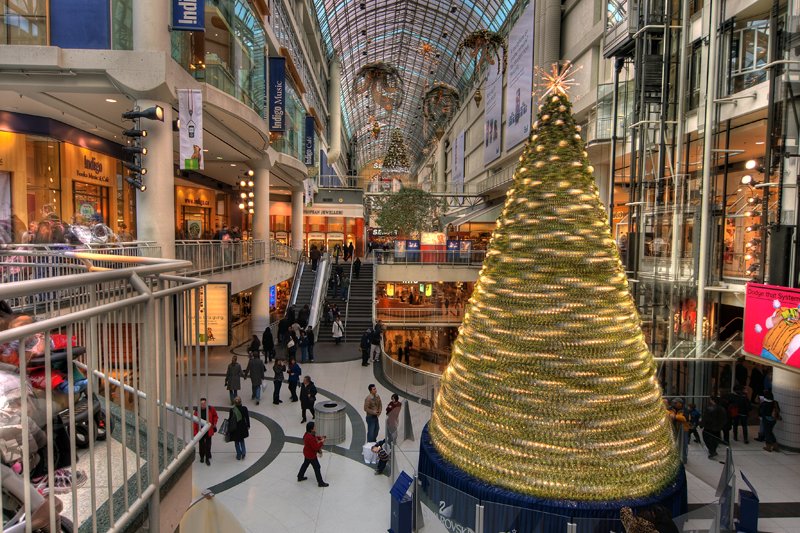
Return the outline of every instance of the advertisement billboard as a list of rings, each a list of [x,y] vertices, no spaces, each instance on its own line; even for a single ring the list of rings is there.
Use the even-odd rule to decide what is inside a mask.
[[[503,93],[503,73],[493,66],[490,66],[487,70],[487,74],[485,95],[486,99],[484,117],[484,164],[488,164],[501,156],[502,105]]]
[[[272,132],[281,132],[285,131],[285,96],[286,74],[285,57],[269,57],[268,104],[268,118],[269,130]]]
[[[190,345],[206,343],[210,346],[229,346],[230,305],[230,283],[209,283],[199,289],[198,293],[191,292],[188,312],[189,320],[186,333],[187,344]],[[199,301],[195,303],[195,294],[199,294]]]
[[[180,151],[179,165],[182,170],[193,170],[204,169],[203,146],[203,106],[201,90],[193,89],[177,89],[179,105],[179,119],[182,126],[179,131]]]
[[[744,352],[774,362],[800,368],[800,307],[800,290],[783,287],[752,283],[747,283],[744,316]]]
[[[509,150],[527,138],[530,131],[532,112],[533,66],[534,20],[534,11],[535,1],[531,1],[513,27],[508,38],[509,55],[505,99],[506,104],[505,115],[506,121],[505,125],[504,144],[505,149]]]

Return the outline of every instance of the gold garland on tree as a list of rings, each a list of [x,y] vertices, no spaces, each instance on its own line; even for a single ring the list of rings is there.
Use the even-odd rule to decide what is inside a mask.
[[[599,196],[566,90],[569,83],[567,71],[556,68],[546,76],[547,85],[539,115],[514,176],[514,182],[494,231],[448,367],[444,373],[430,424],[430,435],[437,450],[446,460],[481,480],[524,494],[553,499],[611,501],[652,495],[664,489],[675,477],[679,463],[656,376],[656,366],[640,328],[640,320]]]

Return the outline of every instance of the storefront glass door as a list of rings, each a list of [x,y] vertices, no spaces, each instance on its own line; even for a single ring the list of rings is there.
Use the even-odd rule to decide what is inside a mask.
[[[99,214],[102,223],[107,224],[110,222],[110,200],[109,187],[74,181],[73,186],[74,212],[76,221],[86,224],[99,221],[95,220]]]

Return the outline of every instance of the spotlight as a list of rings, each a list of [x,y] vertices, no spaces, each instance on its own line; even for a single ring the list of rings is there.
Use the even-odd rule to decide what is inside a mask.
[[[250,179],[247,183],[247,186],[251,188],[254,187],[254,182],[251,180]]]
[[[136,154],[147,155],[147,150],[145,147],[135,146],[127,146],[123,147],[123,152],[130,154]]]
[[[135,173],[142,175],[146,175],[147,173],[147,169],[131,163],[124,161],[123,162],[123,166],[129,170]]]
[[[744,256],[744,259],[748,261],[752,259],[753,258],[752,254],[748,253],[747,252]]]
[[[136,187],[139,191],[144,192],[146,191],[146,185],[139,179],[135,179],[129,176],[125,178],[128,183],[134,187]]]
[[[757,183],[754,179],[752,175],[748,174],[745,175],[741,177],[741,184],[744,185],[751,185],[751,186]]]
[[[754,224],[747,226],[745,229],[746,232],[751,232],[758,231],[761,229],[761,225],[759,224]]]
[[[245,205],[244,203],[240,203],[238,206],[241,210],[245,209]]]
[[[746,247],[750,248],[754,248],[761,244],[761,239],[759,238],[752,238],[746,245]]]
[[[141,111],[134,110],[123,113],[121,118],[128,120],[134,120],[139,118],[143,118],[151,120],[158,120],[163,122],[164,118],[164,109],[157,105]]]
[[[756,160],[754,159],[749,159],[745,164],[745,168],[749,170],[752,170],[756,168],[758,164]]]
[[[147,130],[129,129],[127,130],[123,130],[123,135],[127,137],[146,137],[147,135]]]
[[[252,170],[248,170],[246,173],[246,175],[252,178],[254,175],[254,171]]]
[[[246,182],[243,180],[241,180],[239,184],[241,188],[246,186]]]

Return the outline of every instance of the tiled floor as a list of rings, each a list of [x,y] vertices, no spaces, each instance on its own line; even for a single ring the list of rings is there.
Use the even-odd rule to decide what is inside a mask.
[[[286,385],[282,390],[283,405],[275,406],[270,401],[271,383],[260,406],[248,399],[244,400],[249,409],[275,422],[284,432],[270,432],[262,422],[254,419],[247,444],[247,458],[237,462],[232,443],[225,443],[220,436],[213,439],[213,459],[211,467],[196,462],[193,468],[194,484],[201,489],[221,484],[234,486],[218,493],[211,505],[224,506],[239,520],[245,531],[279,533],[292,531],[373,533],[388,530],[390,515],[390,477],[373,475],[373,468],[359,460],[362,442],[352,442],[352,427],[348,419],[347,440],[339,446],[339,453],[325,452],[321,459],[323,477],[330,487],[318,488],[310,468],[308,481],[299,484],[295,478],[302,460],[300,441],[304,431],[298,403],[289,403]],[[763,505],[758,530],[771,533],[800,532],[800,455],[789,453],[769,453],[762,450],[760,443],[752,441],[748,446],[734,441],[732,446],[737,473],[737,489],[745,486],[738,474],[743,471],[757,490]],[[303,364],[303,373],[311,375],[320,391],[318,399],[327,398],[325,391],[335,394],[356,409],[358,422],[364,426],[362,407],[369,383],[376,383],[385,406],[392,393],[379,384],[373,373],[373,366],[363,367],[356,360],[349,362]],[[715,491],[723,466],[720,462],[707,459],[705,450],[696,444],[691,444],[688,467],[690,505],[715,502]],[[213,405],[228,406],[228,399],[221,375],[230,359],[227,351],[212,352],[210,368],[209,400]],[[402,442],[396,455],[399,468],[411,473],[416,466],[418,441]],[[430,416],[430,408],[411,402],[412,427],[416,436]],[[256,463],[260,458],[262,463],[273,438],[287,439],[277,448],[277,455],[262,469]],[[426,520],[426,531],[437,531],[435,520]],[[720,457],[724,459],[724,449],[720,448]],[[243,384],[249,392],[249,381]]]

